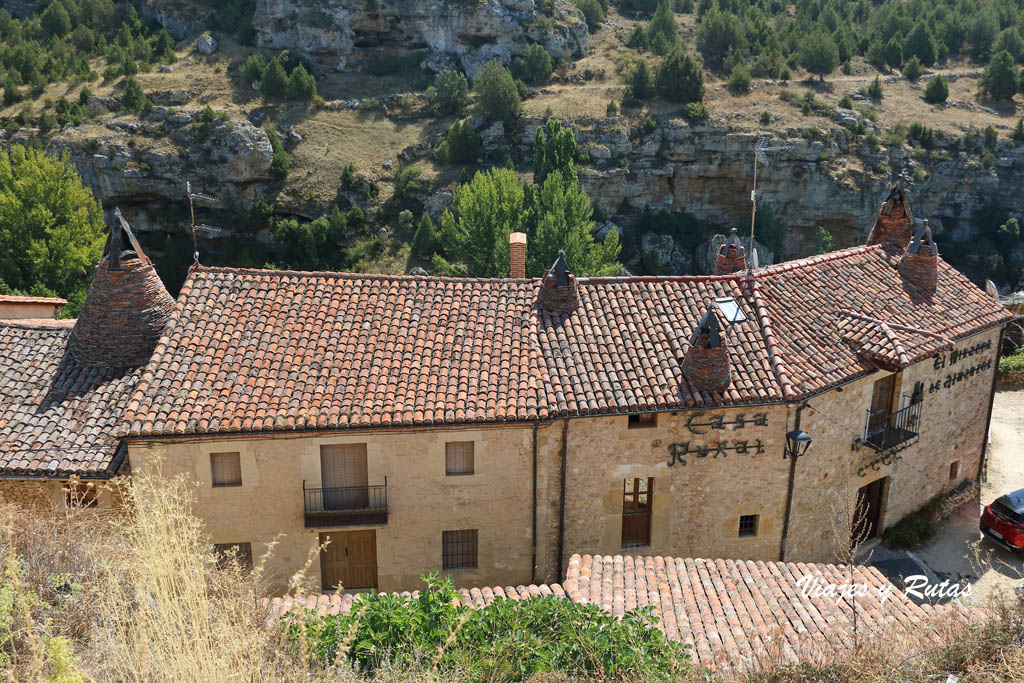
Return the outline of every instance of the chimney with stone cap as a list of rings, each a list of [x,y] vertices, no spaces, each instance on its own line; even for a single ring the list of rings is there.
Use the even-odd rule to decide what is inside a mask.
[[[545,273],[541,281],[538,293],[538,302],[543,309],[553,314],[567,314],[575,310],[578,304],[578,296],[576,279],[568,269],[564,256],[564,252],[560,251],[555,263]]]
[[[745,249],[739,241],[737,230],[734,226],[727,241],[721,248],[718,255],[714,275],[726,275],[740,271],[746,270]]]
[[[525,264],[527,240],[527,234],[519,232],[510,233],[509,239],[510,253],[510,277],[516,279],[524,279],[526,276]]]
[[[904,279],[928,292],[934,292],[937,284],[937,273],[938,249],[926,220],[914,219],[916,229],[914,237],[897,267],[899,272]]]
[[[902,180],[899,180],[883,203],[872,227],[867,241],[868,245],[878,244],[895,247],[901,251],[906,249],[912,238],[911,219],[911,213],[903,185]]]
[[[709,305],[707,310],[700,320],[690,339],[690,345],[683,359],[682,370],[692,388],[708,392],[723,392],[729,387],[731,380],[731,372],[727,339],[722,333],[718,319],[714,312],[713,306]]]
[[[149,260],[141,250],[126,221],[115,211],[105,250],[69,339],[68,350],[74,360],[82,366],[120,368],[135,367],[147,363],[175,306],[173,301]]]

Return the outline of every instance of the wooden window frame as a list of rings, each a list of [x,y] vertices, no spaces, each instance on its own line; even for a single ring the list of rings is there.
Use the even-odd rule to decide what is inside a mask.
[[[218,488],[239,487],[243,486],[240,452],[215,452],[210,454],[211,480],[212,487]],[[217,462],[219,458],[224,458],[228,456],[233,456],[237,463],[237,479],[218,481],[218,467]],[[219,475],[223,478],[223,466]]]
[[[224,543],[214,544],[214,551],[217,556],[217,565],[219,569],[226,568],[231,560],[232,553],[236,553],[240,568],[248,571],[253,568],[252,550],[252,546],[251,542],[236,542],[234,543]]]
[[[654,412],[646,413],[629,413],[627,421],[627,429],[638,429],[653,428],[657,427],[658,417],[658,413]]]
[[[751,514],[749,515],[741,515],[739,519],[738,534],[738,538],[754,538],[758,536],[759,526],[759,514]]]
[[[479,549],[479,536],[478,529],[464,529],[460,530],[446,530],[442,532],[442,568],[446,570],[467,569],[476,569],[479,565],[478,553]]]
[[[445,472],[446,476],[469,476],[475,474],[475,441],[455,441],[445,443]],[[468,453],[464,452],[458,453],[459,449],[464,449],[468,444]]]

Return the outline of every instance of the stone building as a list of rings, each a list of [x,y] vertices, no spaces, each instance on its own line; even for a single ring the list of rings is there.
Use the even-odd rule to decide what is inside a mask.
[[[989,421],[1001,330],[1011,317],[1000,305],[941,259],[925,223],[914,223],[901,191],[895,191],[881,208],[890,229],[864,246],[751,270],[735,240],[722,247],[721,274],[704,276],[577,278],[561,256],[540,280],[523,277],[525,238],[510,238],[511,279],[477,279],[279,271],[194,267],[164,328],[147,363],[123,408],[117,434],[133,473],[159,465],[164,476],[182,475],[199,483],[193,505],[215,544],[257,558],[274,542],[267,576],[282,584],[318,544],[328,543],[311,569],[324,587],[413,589],[422,573],[439,570],[461,585],[512,585],[560,580],[572,553],[827,562],[848,543],[840,521],[860,503],[862,535],[872,537],[941,491],[978,475]]]

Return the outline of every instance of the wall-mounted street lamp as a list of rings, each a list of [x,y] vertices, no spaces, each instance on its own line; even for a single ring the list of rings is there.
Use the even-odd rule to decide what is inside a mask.
[[[786,434],[786,445],[784,451],[784,458],[792,458],[794,461],[805,454],[812,442],[811,436],[801,429],[796,429]]]

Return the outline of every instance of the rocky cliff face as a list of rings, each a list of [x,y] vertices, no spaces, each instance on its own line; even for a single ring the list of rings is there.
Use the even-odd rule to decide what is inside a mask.
[[[786,148],[769,153],[770,166],[758,168],[758,205],[767,208],[788,228],[779,255],[760,250],[759,256],[780,260],[812,254],[815,227],[827,227],[840,247],[863,242],[880,205],[898,175],[904,175],[914,215],[928,219],[945,251],[979,237],[979,226],[995,209],[1013,216],[1024,216],[1024,147],[1001,141],[990,164],[983,163],[981,154],[963,151],[958,140],[939,141],[931,151],[905,146],[874,146],[860,138],[852,144],[842,130],[829,131],[794,129],[772,143]],[[683,120],[661,120],[652,131],[643,135],[624,118],[568,119],[582,151],[589,156],[590,164],[581,171],[581,179],[593,203],[605,216],[621,218],[625,208],[688,212],[703,220],[730,226],[750,226],[753,151],[758,135],[725,124],[691,125]],[[672,237],[661,235],[647,237],[648,247],[669,258],[684,272],[699,272],[708,262],[704,244],[692,253],[676,244],[656,244]],[[511,138],[524,155],[529,155],[534,136],[543,119],[526,119],[520,134],[494,135],[499,131],[484,131],[485,144],[497,151]],[[1012,253],[1002,257],[1024,264],[1024,253]]]
[[[434,54],[425,65],[437,70],[457,61],[470,78],[490,59],[498,58],[507,63],[520,56],[531,42],[541,43],[553,56],[582,57],[588,49],[587,27],[580,11],[564,2],[557,3],[553,28],[547,28],[533,0],[259,0],[253,19],[258,45],[269,48],[288,48],[325,59],[335,59],[339,70],[356,66],[376,49],[402,53],[427,48]],[[449,55],[451,60],[437,59],[441,55]]]

